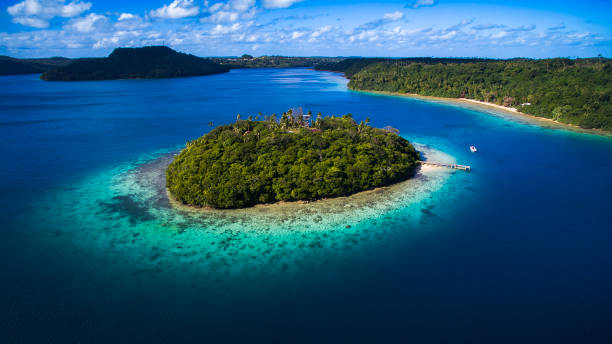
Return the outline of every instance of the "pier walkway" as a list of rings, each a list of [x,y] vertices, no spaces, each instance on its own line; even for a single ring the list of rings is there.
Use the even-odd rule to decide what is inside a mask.
[[[431,162],[423,161],[418,161],[423,165],[427,165],[440,167],[444,167],[454,169],[463,170],[469,172],[471,171],[471,167],[466,165],[452,164],[447,164]]]

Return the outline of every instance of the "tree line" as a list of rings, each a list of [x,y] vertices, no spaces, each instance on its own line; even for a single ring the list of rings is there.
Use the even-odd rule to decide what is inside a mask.
[[[468,59],[348,59],[338,63],[321,65],[316,68],[344,72],[349,79],[349,88],[357,90],[372,90],[455,98],[463,97],[515,108],[524,113],[586,128],[595,128],[612,131],[612,60],[599,57],[586,59],[570,59],[562,58],[535,60],[529,59],[494,60]]]

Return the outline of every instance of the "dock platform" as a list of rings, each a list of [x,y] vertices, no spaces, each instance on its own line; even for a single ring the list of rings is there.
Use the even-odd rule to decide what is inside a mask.
[[[463,170],[469,172],[471,171],[471,167],[467,165],[453,164],[446,164],[433,162],[421,161],[419,162],[423,165],[427,165],[454,169]]]

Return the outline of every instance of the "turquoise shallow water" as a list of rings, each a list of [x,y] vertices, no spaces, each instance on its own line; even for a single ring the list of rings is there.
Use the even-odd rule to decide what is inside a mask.
[[[179,79],[60,83],[44,83],[35,76],[0,77],[0,180],[3,238],[0,249],[6,283],[2,284],[0,335],[8,342],[105,342],[222,340],[227,341],[318,341],[517,342],[605,342],[610,338],[612,278],[609,273],[611,237],[608,212],[611,208],[612,139],[542,127],[515,117],[445,104],[347,91],[345,80],[337,74],[301,69],[281,70],[238,70],[222,75]],[[352,113],[358,120],[369,116],[375,126],[393,125],[432,159],[472,165],[472,173],[433,170],[380,195],[285,207],[209,214],[176,209],[169,204],[163,189],[163,168],[185,141],[206,133],[209,121],[219,124],[232,121],[237,113],[277,113],[296,106],[333,114]],[[478,154],[469,153],[471,143],[479,148]]]

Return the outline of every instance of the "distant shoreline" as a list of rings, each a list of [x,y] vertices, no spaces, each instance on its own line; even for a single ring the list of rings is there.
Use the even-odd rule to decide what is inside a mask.
[[[492,103],[465,98],[451,98],[428,96],[424,96],[416,94],[383,91],[363,90],[359,90],[349,89],[350,91],[380,95],[418,99],[426,101],[444,103],[457,106],[458,104],[469,105],[475,108],[484,109],[493,109],[498,110],[510,115],[527,120],[542,127],[551,126],[555,128],[568,130],[570,131],[612,138],[612,132],[605,131],[600,129],[587,129],[577,126],[560,122],[550,119],[536,116],[520,112],[515,108],[507,107]]]

